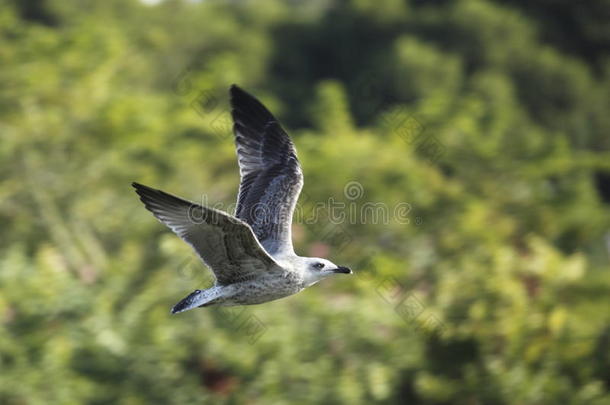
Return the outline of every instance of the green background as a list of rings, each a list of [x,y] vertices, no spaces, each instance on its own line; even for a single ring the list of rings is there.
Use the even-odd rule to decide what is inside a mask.
[[[313,403],[512,404],[610,404],[610,57],[610,3],[606,0],[584,2],[507,0],[413,1],[167,1],[154,5],[134,1],[3,0],[0,11],[0,404],[309,404]],[[259,306],[198,309],[171,317],[169,308],[192,290],[210,285],[210,276],[185,244],[145,211],[129,184],[136,181],[231,211],[240,179],[228,122],[228,87],[234,82],[256,95],[276,114],[296,142],[306,184],[293,230],[297,253],[323,255],[355,270],[354,276],[336,276],[294,296]],[[356,214],[338,222],[328,208],[331,201]]]

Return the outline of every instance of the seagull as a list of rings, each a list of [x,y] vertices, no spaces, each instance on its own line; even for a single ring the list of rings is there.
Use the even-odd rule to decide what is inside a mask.
[[[172,307],[171,313],[175,314],[199,307],[215,305],[228,306],[259,304],[293,295],[327,277],[336,273],[352,274],[351,270],[322,258],[297,256],[294,252],[291,235],[291,226],[294,209],[303,185],[303,175],[294,144],[276,119],[260,101],[236,85],[231,85],[230,92],[231,113],[241,179],[234,216],[221,211],[194,203],[159,190],[137,183],[131,183],[144,205],[155,217],[191,246],[200,258],[215,274],[215,282],[212,287],[202,290],[197,289]]]

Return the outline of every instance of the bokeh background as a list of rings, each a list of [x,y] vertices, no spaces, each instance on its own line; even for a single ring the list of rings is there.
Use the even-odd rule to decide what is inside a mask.
[[[507,0],[149,1],[3,0],[0,13],[0,404],[308,404],[312,403],[513,404],[610,404],[610,57],[610,3],[606,0],[584,2]],[[258,306],[231,309],[207,308],[171,316],[168,309],[186,294],[211,282],[207,272],[183,243],[144,209],[129,185],[134,180],[197,201],[229,207],[236,199],[238,171],[229,125],[228,87],[235,82],[263,100],[290,132],[298,148],[306,182],[294,228],[296,251],[303,255],[324,255],[355,270],[354,277],[336,276],[292,297]],[[355,214],[337,219],[328,209],[330,201]]]

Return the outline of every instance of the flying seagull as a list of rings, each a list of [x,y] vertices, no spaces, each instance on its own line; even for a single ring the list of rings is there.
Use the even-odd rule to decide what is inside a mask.
[[[162,191],[136,183],[132,184],[144,205],[158,219],[192,247],[205,264],[213,270],[216,280],[211,288],[194,291],[174,306],[171,311],[175,314],[199,307],[214,305],[230,306],[259,304],[292,295],[333,274],[340,273],[352,274],[351,270],[322,258],[302,257],[294,253],[291,236],[291,225],[294,208],[303,185],[303,176],[294,145],[287,134],[267,108],[254,97],[234,84],[230,89],[234,133],[241,179],[235,216],[185,200]]]

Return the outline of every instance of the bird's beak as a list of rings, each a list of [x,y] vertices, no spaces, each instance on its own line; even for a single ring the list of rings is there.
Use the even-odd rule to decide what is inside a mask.
[[[334,274],[335,273],[352,274],[352,270],[351,269],[347,267],[340,266],[333,270]]]

